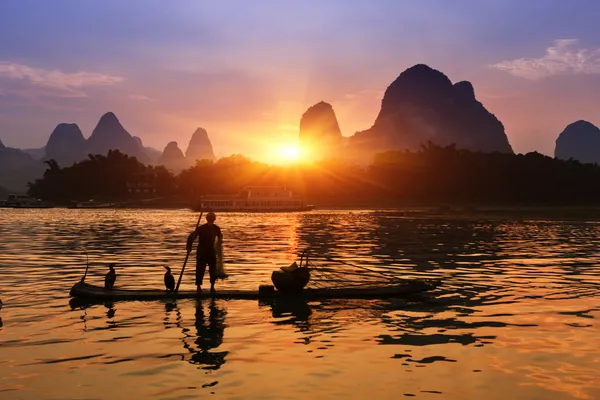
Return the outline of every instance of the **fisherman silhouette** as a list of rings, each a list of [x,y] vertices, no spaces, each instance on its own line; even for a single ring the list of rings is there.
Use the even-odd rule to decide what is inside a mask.
[[[202,284],[207,264],[208,266],[211,286],[210,291],[213,292],[215,291],[214,285],[217,278],[216,273],[217,261],[215,249],[215,238],[222,242],[222,235],[221,230],[214,222],[217,216],[212,212],[208,212],[206,216],[207,223],[199,226],[188,236],[186,249],[188,253],[191,252],[194,241],[198,238],[198,243],[196,255],[196,281],[197,291],[201,291]]]

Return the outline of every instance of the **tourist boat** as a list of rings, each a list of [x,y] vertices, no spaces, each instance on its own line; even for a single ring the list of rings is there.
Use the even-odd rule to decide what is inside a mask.
[[[25,194],[9,194],[7,200],[3,201],[1,205],[2,207],[15,208],[50,208],[54,207],[50,203],[37,199]]]
[[[314,209],[315,206],[307,204],[302,196],[295,194],[284,186],[245,186],[241,192],[235,195],[207,195],[200,198],[193,208],[195,211],[208,210],[224,212],[281,212],[308,211]]]
[[[317,299],[340,299],[363,298],[395,298],[428,291],[436,288],[441,284],[441,280],[435,279],[406,279],[394,285],[382,286],[368,286],[360,287],[305,289],[292,295],[275,290],[219,290],[214,293],[207,291],[197,292],[193,290],[185,290],[174,293],[159,289],[151,290],[115,289],[110,290],[83,282],[76,283],[70,291],[70,295],[75,298],[92,301],[156,300],[179,298],[213,298],[236,299],[258,299],[298,297],[310,300]]]
[[[76,202],[74,203],[70,206],[67,208],[87,209],[110,208],[112,208],[117,207],[117,203],[109,202],[99,202],[95,200],[92,199],[86,202]]]

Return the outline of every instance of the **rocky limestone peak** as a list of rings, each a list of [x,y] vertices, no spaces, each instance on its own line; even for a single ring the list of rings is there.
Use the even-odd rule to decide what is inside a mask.
[[[454,144],[458,147],[474,151],[492,152],[496,151],[512,153],[512,149],[508,141],[503,124],[479,102],[475,99],[475,92],[471,83],[464,81],[453,85],[450,79],[441,72],[423,64],[418,64],[402,72],[388,87],[382,100],[382,107],[372,127],[368,130],[359,132],[349,139],[349,145],[354,153],[375,152],[396,149],[405,149],[418,150],[420,146],[430,141],[435,144],[444,146]]]
[[[600,129],[590,122],[584,120],[580,120],[570,124],[561,132],[556,141],[555,153],[555,157],[566,160],[572,158],[584,163],[600,163]]]
[[[133,138],[136,143],[140,148],[144,148],[142,140],[137,136],[133,136]]]
[[[176,141],[172,141],[167,144],[167,145],[163,151],[163,156],[164,158],[173,159],[184,159],[185,157],[182,151],[179,149],[178,144]]]
[[[385,92],[383,97],[381,110],[376,120],[375,124],[389,115],[395,114],[399,105],[407,102],[416,106],[423,107],[438,106],[444,103],[448,97],[451,97],[453,90],[453,85],[449,78],[441,72],[430,67],[424,64],[417,64],[401,73],[388,87]]]
[[[193,163],[197,160],[207,159],[211,160],[215,159],[213,148],[207,132],[205,129],[199,127],[193,134],[190,140],[188,147],[186,151],[186,156],[189,161]]]
[[[454,88],[455,96],[459,99],[465,101],[476,101],[475,93],[473,85],[468,81],[462,81],[454,84]]]
[[[3,149],[7,147],[2,143],[2,142],[0,138],[0,149]]]
[[[343,137],[333,108],[331,104],[321,101],[308,108],[306,112],[302,115],[300,122],[299,137],[300,144],[305,154],[312,155],[318,158],[329,153],[333,149],[341,145]]]
[[[116,116],[113,112],[106,112],[100,119],[88,140],[91,142],[101,141],[109,139],[122,139],[127,138],[130,143],[135,143],[133,138],[125,129],[121,124]]]
[[[93,131],[87,142],[87,149],[88,153],[97,154],[105,154],[112,149],[117,149],[123,153],[136,158],[141,162],[148,163],[149,159],[143,150],[136,141],[122,125],[113,112],[106,112],[100,119],[97,125]]]
[[[103,125],[107,127],[117,127],[121,126],[121,125],[118,119],[114,113],[110,111],[101,116],[98,125]]]
[[[79,161],[85,157],[85,153],[86,141],[78,125],[74,123],[61,123],[54,129],[49,138],[45,148],[45,159],[54,159],[60,166],[69,166],[75,162]]]
[[[158,161],[158,165],[163,165],[169,169],[178,172],[188,167],[189,164],[185,156],[178,146],[178,142],[172,141],[168,143]]]
[[[593,124],[585,120],[579,120],[568,125],[559,136],[559,140],[561,136],[571,136],[579,138],[589,138],[596,137],[600,132],[599,128]]]

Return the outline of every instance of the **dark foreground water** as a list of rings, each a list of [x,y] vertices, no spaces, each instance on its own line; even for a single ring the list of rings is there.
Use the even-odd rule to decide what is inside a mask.
[[[217,287],[254,288],[269,281],[271,271],[296,259],[299,252],[310,245],[312,253],[402,276],[444,277],[444,286],[429,294],[406,299],[261,303],[247,300],[122,302],[88,305],[69,302],[68,289],[82,276],[85,259],[82,251],[70,249],[77,242],[88,250],[92,266],[88,282],[101,284],[107,262],[119,263],[117,286],[133,288],[162,287],[162,263],[180,272],[185,239],[197,216],[189,211],[87,210],[0,210],[0,297],[5,304],[0,313],[0,399],[193,399],[209,397],[239,399],[396,399],[410,397],[429,399],[600,399],[600,224],[594,222],[443,219],[406,217],[399,213],[362,211],[316,212],[300,214],[220,214],[217,221],[225,234],[224,253],[230,278]],[[183,287],[193,288],[193,268],[188,267]],[[349,265],[327,262],[343,271],[353,272]],[[316,256],[312,261],[317,267],[327,263]]]

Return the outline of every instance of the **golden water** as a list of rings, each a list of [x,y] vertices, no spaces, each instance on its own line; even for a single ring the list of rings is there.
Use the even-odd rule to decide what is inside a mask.
[[[179,271],[184,258],[185,238],[194,226],[196,215],[188,211],[108,210],[0,210],[0,297],[5,305],[0,312],[0,399],[192,399],[208,397],[238,399],[395,399],[407,397],[430,399],[600,399],[600,224],[593,222],[441,219],[406,217],[394,212],[342,211],[278,214],[219,214],[217,222],[225,235],[224,252],[229,278],[217,287],[253,288],[268,282],[271,271],[296,259],[299,252],[310,246],[314,264],[324,263],[319,254],[402,276],[444,277],[444,286],[430,293],[406,299],[261,303],[247,300],[120,302],[85,306],[69,301],[68,290],[82,276],[86,256],[72,245],[79,244],[88,250],[91,266],[87,282],[101,284],[107,262],[117,262],[118,288],[161,288],[164,263]],[[193,288],[193,264],[189,264],[182,288]]]

